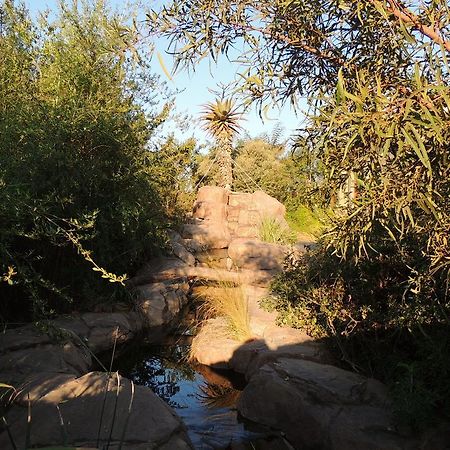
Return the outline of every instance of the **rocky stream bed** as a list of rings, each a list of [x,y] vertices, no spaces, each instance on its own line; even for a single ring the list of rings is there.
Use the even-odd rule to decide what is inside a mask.
[[[206,187],[200,189],[191,221],[180,232],[171,234],[172,254],[149,261],[127,284],[136,299],[128,310],[97,311],[57,318],[39,329],[31,325],[5,329],[0,336],[0,381],[17,387],[6,403],[5,419],[0,427],[0,449],[33,448],[64,445],[87,448],[180,450],[196,448],[229,448],[286,449],[437,450],[449,448],[450,430],[446,424],[420,435],[396,426],[387,389],[381,382],[338,368],[322,342],[314,341],[302,331],[275,326],[275,315],[259,308],[259,300],[267,294],[269,281],[280,270],[286,253],[303,252],[310,243],[302,242],[291,248],[262,242],[255,236],[257,223],[267,216],[284,221],[284,206],[262,192],[251,194],[231,193],[222,188]],[[187,364],[179,341],[161,351],[147,345],[161,343],[188,310],[193,287],[200,279],[203,283],[225,280],[241,284],[248,304],[252,337],[248,342],[238,342],[213,332],[221,318],[211,319],[203,323],[192,344],[194,364]],[[117,347],[116,373],[108,375],[108,363],[100,365],[99,356],[111,353]],[[138,350],[138,355],[128,345],[131,341]]]

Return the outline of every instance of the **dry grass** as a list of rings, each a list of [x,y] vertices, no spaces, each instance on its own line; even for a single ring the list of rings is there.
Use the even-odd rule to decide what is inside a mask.
[[[229,338],[240,341],[246,341],[252,337],[251,333],[247,299],[243,288],[232,283],[221,281],[217,285],[211,286],[201,286],[196,289],[197,295],[203,302],[201,308],[203,314],[206,318],[217,317],[224,317],[227,323],[227,327],[226,331]]]

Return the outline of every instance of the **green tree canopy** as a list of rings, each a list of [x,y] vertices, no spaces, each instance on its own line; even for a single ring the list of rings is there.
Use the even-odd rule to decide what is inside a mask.
[[[164,92],[164,87],[148,68],[148,58],[138,53],[138,35],[129,18],[109,12],[104,1],[61,3],[55,20],[33,23],[23,8],[14,6],[12,1],[4,1],[0,7],[0,99],[0,273],[5,283],[0,283],[1,315],[8,321],[14,308],[20,317],[31,310],[38,315],[50,310],[64,311],[71,299],[77,302],[73,307],[79,307],[81,300],[98,301],[112,294],[109,281],[121,281],[112,272],[120,274],[132,270],[147,256],[159,249],[164,214],[154,180],[148,170],[146,157],[148,141],[157,126],[167,117],[169,107],[163,107],[157,92]]]

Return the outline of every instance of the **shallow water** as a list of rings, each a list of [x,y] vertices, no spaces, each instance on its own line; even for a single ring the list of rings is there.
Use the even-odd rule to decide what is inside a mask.
[[[186,359],[189,349],[188,345],[160,346],[146,346],[128,350],[117,362],[118,370],[125,376],[132,379],[136,384],[148,386],[161,398],[174,408],[187,426],[189,435],[196,449],[252,448],[256,448],[249,442],[268,435],[267,431],[239,418],[236,408],[236,403],[244,384],[243,377],[229,371],[216,371],[206,366],[189,364]]]

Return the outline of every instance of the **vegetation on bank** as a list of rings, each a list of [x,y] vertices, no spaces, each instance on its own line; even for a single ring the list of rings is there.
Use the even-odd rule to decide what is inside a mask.
[[[114,301],[127,296],[121,285],[126,277],[121,274],[130,273],[164,245],[164,230],[174,202],[167,193],[168,161],[160,162],[159,152],[150,152],[149,142],[170,113],[170,98],[163,84],[151,71],[149,56],[139,45],[139,35],[130,18],[110,12],[103,2],[62,3],[55,19],[41,18],[38,24],[32,21],[24,8],[5,0],[0,7],[0,99],[0,274],[2,282],[0,286],[0,320],[9,322],[26,320],[88,307],[103,301]],[[185,172],[183,156],[193,153],[194,143],[178,144],[170,138],[162,147],[162,153],[167,156],[176,147],[181,170],[173,159],[169,168],[172,179]]]
[[[214,317],[218,317],[223,318],[226,324],[225,329],[222,330],[219,326],[214,325],[215,332],[219,335],[223,334],[224,337],[244,342],[252,338],[252,333],[250,327],[250,320],[246,295],[243,287],[229,282],[221,281],[217,285],[207,286],[199,286],[196,290],[197,298],[203,302],[200,307],[201,313],[206,319]]]

